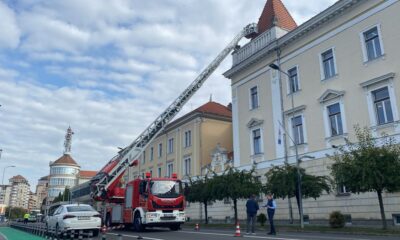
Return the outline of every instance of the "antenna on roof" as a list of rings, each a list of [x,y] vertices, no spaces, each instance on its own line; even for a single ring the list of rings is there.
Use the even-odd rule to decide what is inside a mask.
[[[210,94],[210,97],[209,102],[212,102],[212,94]]]

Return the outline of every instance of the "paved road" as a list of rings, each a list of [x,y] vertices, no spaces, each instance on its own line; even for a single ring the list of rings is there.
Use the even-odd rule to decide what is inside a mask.
[[[238,239],[233,237],[235,231],[219,230],[212,230],[208,229],[199,231],[200,232],[185,228],[185,229],[175,232],[164,230],[149,230],[140,234],[130,231],[121,231],[109,233],[107,235],[107,240],[114,240],[118,239],[116,235],[118,234],[122,234],[124,240],[136,239],[140,236],[148,240],[179,240],[183,239],[192,240],[219,240]],[[384,236],[376,236],[345,234],[319,233],[296,233],[282,232],[275,236],[268,235],[264,232],[257,232],[256,235],[248,235],[244,234],[242,239],[257,240],[257,239],[276,240],[400,240],[399,236],[392,237]]]

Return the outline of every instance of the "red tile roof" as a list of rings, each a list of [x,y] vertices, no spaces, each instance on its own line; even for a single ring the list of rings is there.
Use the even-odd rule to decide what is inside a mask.
[[[97,173],[97,171],[91,171],[85,170],[81,170],[79,173],[80,177],[89,178],[90,178],[94,177]]]
[[[277,26],[288,31],[290,31],[298,27],[296,23],[284,5],[281,0],[267,0],[262,13],[259,19],[258,26],[258,35],[270,29],[274,26]]]
[[[205,104],[177,119],[170,123],[169,123],[167,127],[172,125],[196,113],[204,113],[219,116],[231,118],[232,117],[232,113],[229,107],[223,105],[212,101],[210,101]]]
[[[54,162],[50,164],[51,166],[56,165],[65,165],[78,166],[78,165],[74,159],[68,154],[64,154],[63,156],[58,159]]]
[[[194,110],[193,112],[197,112],[213,114],[228,117],[232,117],[232,113],[230,109],[228,107],[218,103],[210,101],[210,102],[207,103]]]
[[[15,175],[17,176],[14,176],[10,179],[15,180],[25,180],[26,182],[26,178],[24,178],[24,177],[20,175]]]

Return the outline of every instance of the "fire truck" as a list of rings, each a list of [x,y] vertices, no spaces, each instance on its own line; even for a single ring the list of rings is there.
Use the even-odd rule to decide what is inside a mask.
[[[137,231],[141,231],[147,227],[168,227],[172,230],[178,230],[180,226],[185,220],[185,214],[184,210],[185,204],[184,196],[182,190],[182,183],[174,173],[170,178],[152,178],[147,172],[145,179],[138,178],[125,184],[121,182],[124,172],[130,167],[140,167],[138,159],[146,147],[164,130],[167,125],[180,111],[184,105],[197,91],[221,63],[232,50],[239,48],[238,43],[243,37],[252,38],[258,33],[257,24],[253,23],[243,28],[234,38],[219,54],[179,96],[179,97],[150,124],[131,144],[124,148],[104,166],[90,182],[90,197],[96,202],[101,203],[100,211],[102,212],[103,222],[109,226],[113,224],[123,224],[127,226],[133,226]]]

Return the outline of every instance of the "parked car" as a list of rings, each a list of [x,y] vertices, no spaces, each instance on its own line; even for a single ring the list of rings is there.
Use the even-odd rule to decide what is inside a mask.
[[[53,214],[47,216],[46,223],[47,230],[54,229],[57,235],[60,235],[65,232],[72,230],[92,230],[94,236],[98,236],[101,226],[101,216],[92,206],[85,204],[68,204],[60,206],[55,210]]]

